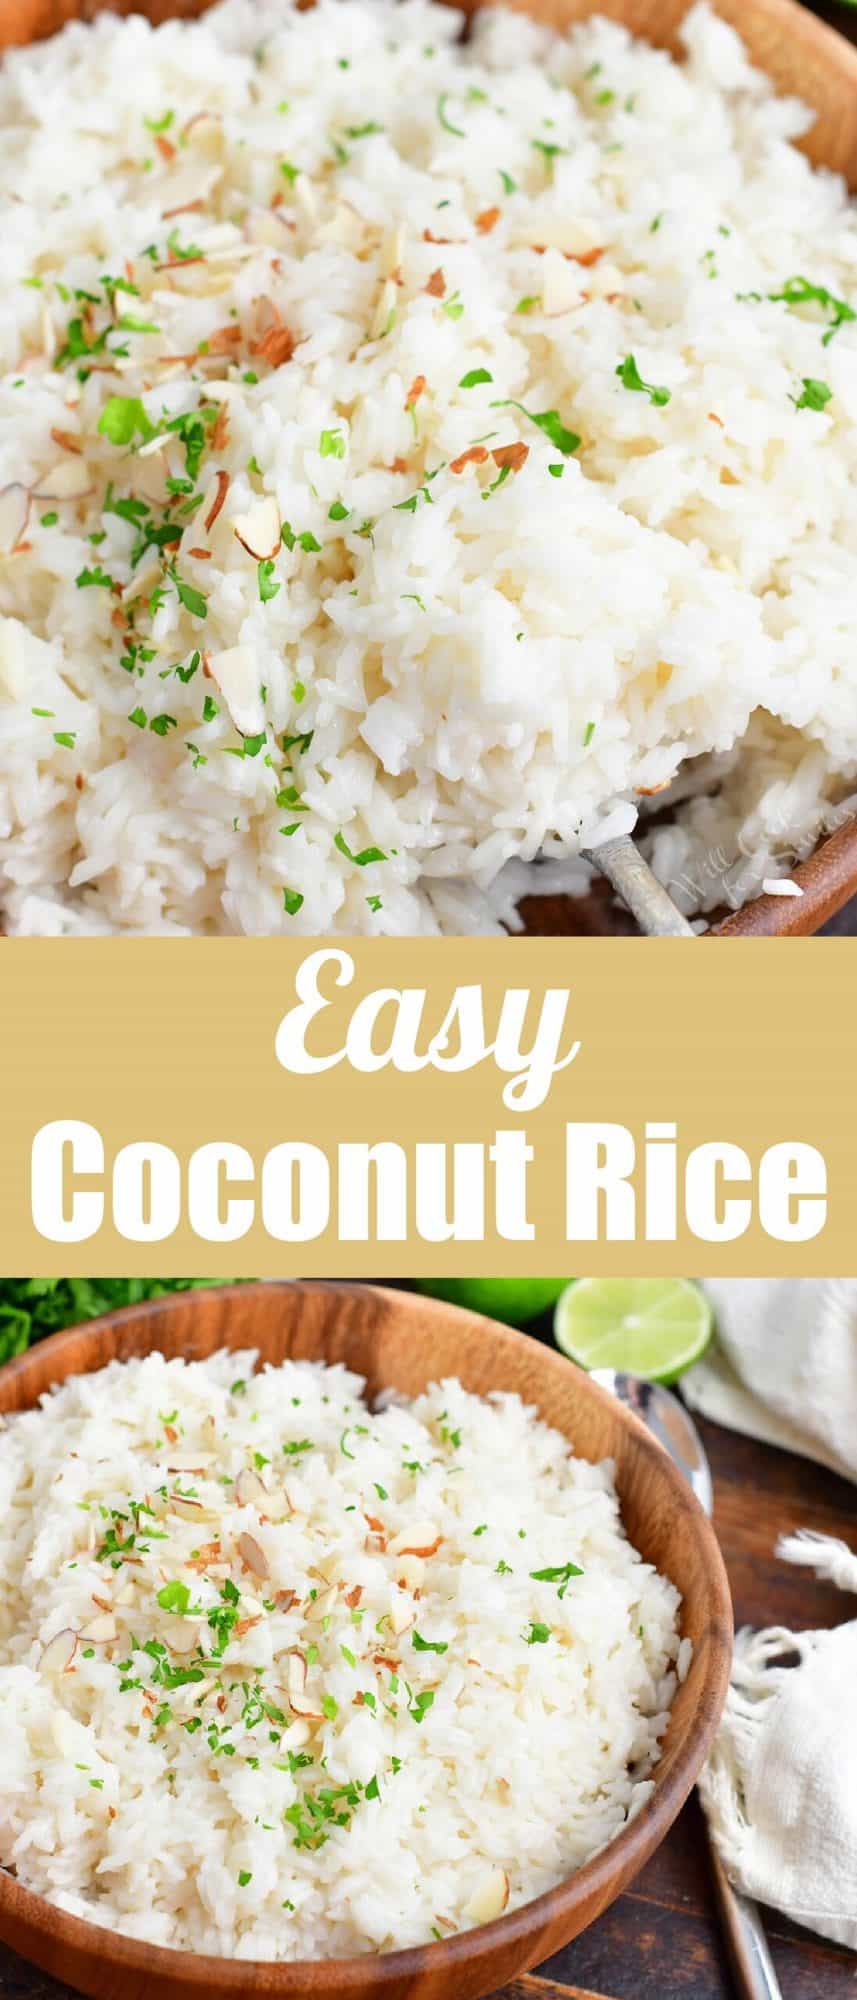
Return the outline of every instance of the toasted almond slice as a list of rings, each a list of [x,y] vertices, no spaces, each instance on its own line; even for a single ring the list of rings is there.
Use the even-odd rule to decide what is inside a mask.
[[[230,475],[225,470],[221,469],[215,473],[215,487],[207,496],[207,507],[203,524],[206,535],[210,532],[224,504],[230,483]]]
[[[409,1553],[402,1556],[396,1563],[396,1575],[397,1581],[413,1592],[419,1591],[425,1578],[425,1571],[423,1558]]]
[[[270,560],[278,553],[281,542],[281,525],[278,507],[272,496],[263,496],[244,513],[234,516],[232,521],[233,533],[247,553],[256,561]]]
[[[236,728],[244,735],[256,735],[265,728],[265,715],[262,701],[259,665],[249,646],[240,644],[211,656],[209,664],[210,675],[219,688]]]
[[[198,1500],[181,1494],[171,1493],[169,1497],[169,1509],[180,1518],[197,1524],[217,1518],[217,1510],[204,1504]]]
[[[22,483],[15,481],[0,489],[0,552],[11,553],[25,534],[30,514],[31,498],[29,491]]]
[[[81,1629],[79,1635],[80,1639],[93,1642],[106,1644],[115,1641],[118,1636],[118,1628],[112,1613],[105,1613],[101,1612]]]
[[[305,1655],[300,1649],[296,1648],[289,1651],[287,1672],[289,1696],[302,1694],[306,1686],[307,1674],[307,1664]]]
[[[264,1483],[256,1472],[249,1468],[243,1468],[235,1479],[235,1499],[239,1506],[254,1505],[267,1508],[268,1495]]]
[[[250,1571],[262,1580],[271,1575],[267,1558],[257,1539],[246,1531],[238,1537],[237,1548],[241,1560]]]
[[[399,1637],[416,1622],[416,1609],[413,1603],[404,1595],[397,1593],[394,1599],[390,1615],[390,1627],[394,1636]]]
[[[393,1556],[406,1555],[414,1555],[424,1558],[434,1555],[443,1538],[433,1522],[418,1521],[414,1526],[403,1529],[390,1542],[390,1552]]]
[[[82,459],[71,456],[58,462],[42,475],[35,490],[35,496],[40,500],[71,499],[83,497],[93,490],[93,484],[89,468]]]
[[[546,316],[559,316],[576,308],[582,303],[583,295],[581,285],[573,267],[556,248],[550,247],[545,251],[542,282],[542,306]]]
[[[288,1724],[284,1734],[284,1739],[287,1743],[288,1748],[293,1749],[299,1748],[311,1738],[312,1732],[305,1720],[298,1719]]]
[[[510,1888],[509,1878],[505,1870],[498,1867],[485,1872],[464,1910],[464,1915],[475,1924],[484,1924],[495,1920],[503,1913],[509,1900]]]
[[[322,1711],[316,1699],[306,1694],[307,1665],[305,1656],[299,1649],[295,1649],[288,1655],[288,1699],[290,1707],[295,1715],[309,1721],[318,1721],[323,1719]]]
[[[203,1471],[214,1462],[216,1454],[202,1450],[176,1450],[171,1448],[166,1461],[169,1472]]]
[[[194,1621],[178,1618],[171,1621],[165,1636],[170,1652],[178,1656],[186,1656],[195,1651],[199,1641],[199,1633]]]
[[[78,1633],[71,1628],[63,1628],[52,1637],[42,1649],[38,1664],[41,1671],[45,1673],[60,1673],[68,1670],[74,1657],[78,1642]]]
[[[319,1621],[331,1614],[337,1598],[337,1586],[330,1586],[325,1590],[321,1591],[315,1599],[308,1602],[305,1609],[305,1616],[307,1620]]]
[[[373,317],[369,329],[369,338],[373,340],[382,338],[389,328],[391,316],[395,309],[397,297],[397,288],[393,278],[386,278],[380,288]]]
[[[288,1495],[284,1490],[278,1490],[273,1492],[265,1494],[264,1506],[261,1510],[267,1519],[274,1523],[281,1522],[289,1518],[293,1511]]]

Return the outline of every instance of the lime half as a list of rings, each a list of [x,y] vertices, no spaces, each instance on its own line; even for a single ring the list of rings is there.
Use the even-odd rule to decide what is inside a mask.
[[[564,1353],[587,1370],[603,1367],[626,1371],[656,1382],[672,1383],[704,1353],[711,1336],[713,1321],[710,1305],[698,1286],[684,1278],[607,1279],[590,1277],[568,1285],[557,1302],[554,1319],[555,1342]]]

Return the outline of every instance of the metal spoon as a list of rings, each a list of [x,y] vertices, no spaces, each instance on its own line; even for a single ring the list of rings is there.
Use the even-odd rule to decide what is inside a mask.
[[[709,1463],[696,1426],[680,1400],[666,1388],[612,1368],[591,1370],[592,1379],[632,1410],[679,1467],[708,1516],[713,1512],[713,1485]],[[712,1875],[730,1961],[741,2000],[782,2000],[781,1991],[756,1903],[732,1887],[709,1832],[705,1821]]]
[[[584,851],[584,858],[604,875],[631,913],[644,933],[651,936],[674,936],[695,937],[695,933],[635,846],[630,836],[624,835],[607,841],[595,848]]]

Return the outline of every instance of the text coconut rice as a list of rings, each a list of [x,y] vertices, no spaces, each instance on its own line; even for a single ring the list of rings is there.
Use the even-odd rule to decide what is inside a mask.
[[[461,45],[459,14],[418,0],[328,0],[301,14],[268,0],[230,0],[201,22],[162,25],[105,17],[5,59],[0,80],[3,244],[0,416],[0,825],[5,926],[15,932],[427,932],[493,926],[522,884],[512,864],[565,855],[634,824],[639,804],[690,759],[716,753],[717,795],[696,800],[647,849],[688,910],[742,898],[812,845],[857,780],[857,319],[857,225],[841,178],[812,168],[792,143],[812,117],[750,67],[737,35],[702,5],[686,21],[683,65],[600,19],[558,37],[511,12],[490,11]]]
[[[612,1838],[652,1792],[650,1774],[691,1644],[677,1636],[678,1592],[630,1547],[621,1525],[611,1463],[588,1464],[513,1395],[472,1396],[453,1379],[373,1415],[360,1400],[363,1382],[340,1367],[291,1362],[253,1376],[254,1354],[222,1352],[203,1364],[152,1356],[69,1381],[0,1435],[0,1860],[25,1884],[71,1912],[155,1943],[254,1959],[338,1956],[427,1943],[496,1916],[546,1890]]]

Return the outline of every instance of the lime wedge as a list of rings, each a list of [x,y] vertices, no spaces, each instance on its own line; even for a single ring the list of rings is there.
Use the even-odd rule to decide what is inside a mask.
[[[587,1370],[603,1367],[626,1371],[654,1381],[670,1384],[703,1355],[711,1336],[713,1321],[710,1305],[698,1286],[684,1278],[607,1279],[590,1277],[569,1285],[555,1304],[554,1333],[558,1348]]]

